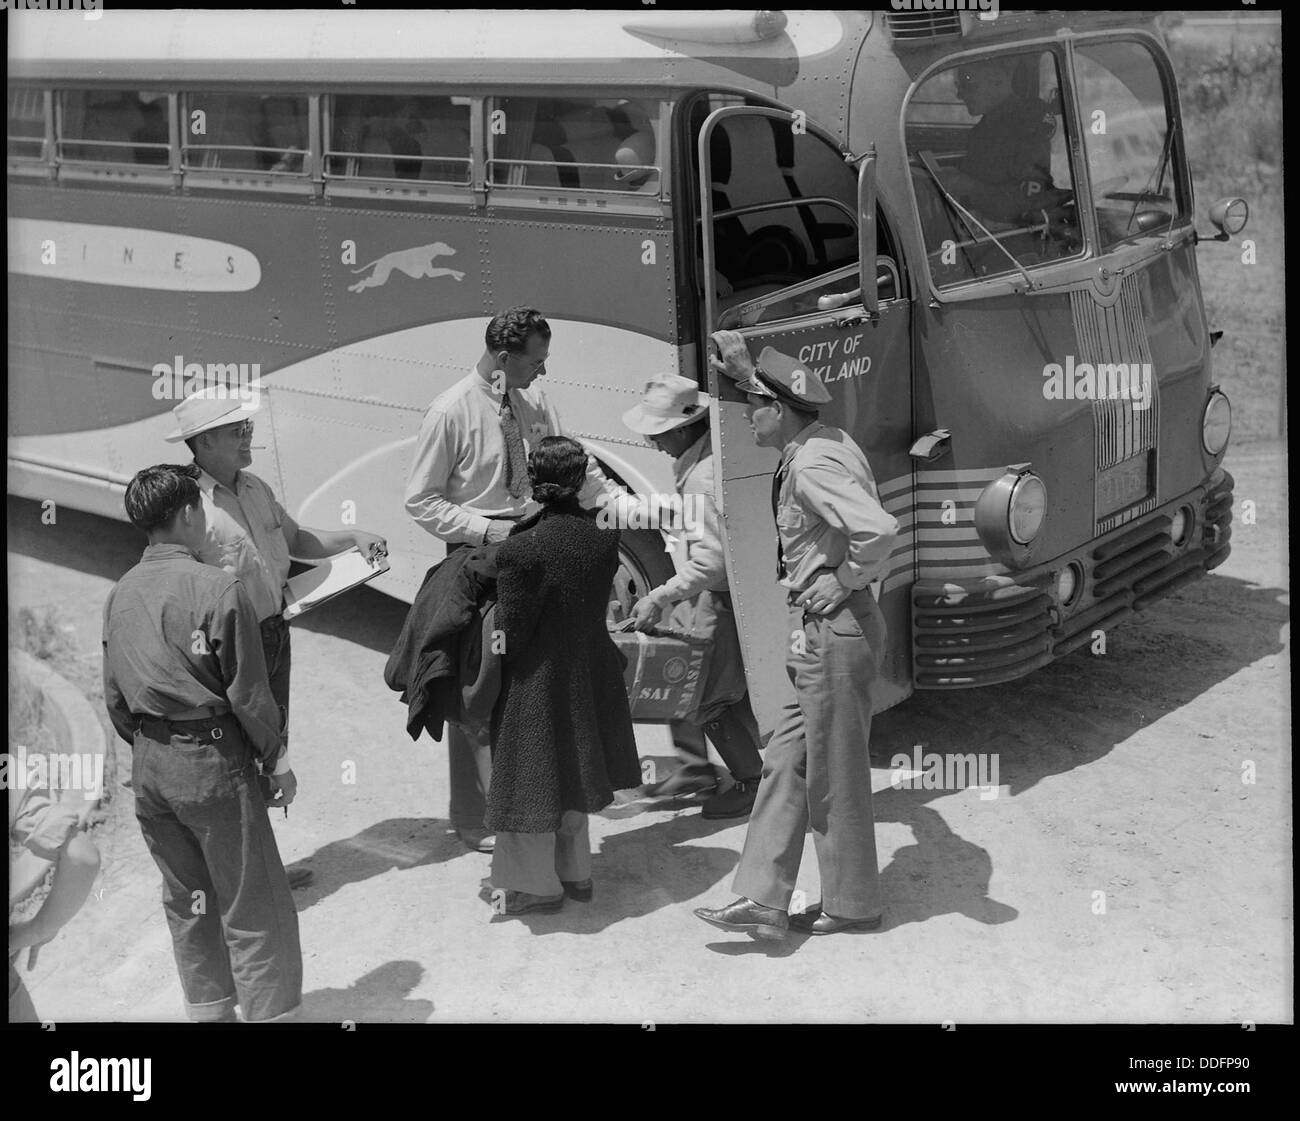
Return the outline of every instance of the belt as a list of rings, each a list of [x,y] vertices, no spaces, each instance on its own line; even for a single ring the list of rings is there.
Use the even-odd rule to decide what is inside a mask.
[[[140,730],[149,738],[165,742],[176,732],[190,734],[211,728],[211,739],[218,740],[224,735],[220,727],[213,727],[213,721],[229,714],[231,710],[226,706],[210,706],[187,710],[162,717],[145,714],[132,714]],[[202,729],[195,729],[192,725],[204,725]]]

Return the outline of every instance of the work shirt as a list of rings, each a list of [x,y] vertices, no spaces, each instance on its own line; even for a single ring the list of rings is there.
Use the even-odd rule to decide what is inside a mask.
[[[241,581],[258,620],[264,620],[280,612],[285,598],[285,586],[290,568],[290,548],[298,533],[298,523],[289,516],[266,483],[255,475],[243,470],[237,472],[232,490],[201,469],[198,482],[207,522],[207,539],[198,557],[203,562],[223,569]]]
[[[1004,221],[1011,220],[1032,206],[1035,194],[1051,186],[1051,137],[1055,128],[1054,118],[1040,102],[1011,97],[982,117],[970,131],[965,155],[958,165],[961,171],[979,181],[980,186],[965,192],[965,201],[983,215]]]
[[[287,757],[282,757],[281,713],[271,691],[257,617],[240,581],[221,569],[202,562],[188,549],[174,543],[147,546],[139,563],[127,572],[110,592],[103,613],[104,695],[111,721],[120,737],[133,743],[139,716],[162,718],[209,706],[229,707],[264,764],[277,763],[276,774],[288,770]]]
[[[476,369],[434,400],[425,415],[417,440],[406,489],[405,510],[421,527],[448,544],[465,543],[475,545],[484,543],[490,519],[526,517],[540,507],[527,496],[513,497],[506,487],[508,455],[501,419],[501,395]],[[545,437],[564,435],[558,415],[537,383],[527,389],[508,389],[511,406],[528,451]],[[603,494],[613,498],[626,493],[603,475],[594,459],[589,457],[586,481],[577,498],[588,508]]]
[[[680,533],[673,557],[676,575],[648,594],[648,598],[661,607],[694,597],[702,591],[728,592],[727,568],[714,489],[715,476],[710,434],[707,429],[696,442],[674,461],[673,468],[676,492],[683,497],[684,532]]]
[[[803,428],[783,450],[780,471],[785,471],[777,500],[777,526],[787,572],[780,584],[801,593],[816,577],[819,569],[832,569],[843,586],[856,590],[866,587],[882,572],[897,538],[898,522],[880,506],[876,485],[864,453],[845,431],[815,422]]]

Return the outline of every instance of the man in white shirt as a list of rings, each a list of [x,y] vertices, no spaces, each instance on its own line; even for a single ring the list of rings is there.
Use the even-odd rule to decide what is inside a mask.
[[[194,392],[173,409],[179,427],[164,438],[169,442],[185,442],[194,456],[207,529],[199,560],[224,569],[240,579],[257,616],[271,688],[282,714],[286,751],[281,763],[287,768],[291,657],[290,630],[282,614],[291,559],[320,560],[355,547],[372,556],[388,551],[384,538],[363,530],[327,530],[301,526],[284,509],[267,483],[246,469],[252,462],[253,417],[259,408],[221,385]],[[311,869],[297,868],[289,873],[291,887],[305,887],[312,879]]]
[[[544,437],[565,435],[558,416],[536,380],[545,374],[552,329],[537,309],[516,306],[494,316],[485,330],[485,351],[469,374],[436,398],[427,411],[418,436],[406,490],[406,510],[419,525],[452,548],[476,546],[504,540],[515,522],[536,510],[527,476],[527,450]],[[492,852],[493,839],[483,826],[491,771],[489,734],[472,734],[454,724],[447,731],[450,778],[450,822],[465,845],[473,851]],[[586,508],[595,505],[597,497],[615,498],[627,493],[604,476],[595,460],[589,458],[586,483],[578,498]]]

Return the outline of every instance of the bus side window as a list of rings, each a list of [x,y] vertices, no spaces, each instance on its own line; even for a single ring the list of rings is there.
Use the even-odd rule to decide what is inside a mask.
[[[186,94],[182,137],[184,167],[190,170],[238,170],[263,172],[272,175],[302,176],[306,174],[308,153],[307,97],[297,95],[262,95],[211,93]]]
[[[331,98],[331,128],[326,154],[327,176],[430,181],[451,184],[468,184],[470,173],[469,99],[418,95],[336,95]]]
[[[498,186],[539,186],[577,190],[658,193],[661,184],[657,155],[658,103],[649,100],[529,98],[517,97],[495,100],[490,107],[490,184]]]
[[[132,90],[65,90],[61,95],[59,150],[62,159],[69,162],[89,162],[119,164],[140,164],[164,167],[169,163],[169,144],[166,94]]]
[[[7,146],[8,159],[24,161],[43,161],[47,154],[45,149],[46,125],[46,100],[44,91],[33,87],[10,86],[8,93]]]

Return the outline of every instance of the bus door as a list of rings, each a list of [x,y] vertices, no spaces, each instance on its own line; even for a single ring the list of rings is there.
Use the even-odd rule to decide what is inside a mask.
[[[874,157],[848,159],[832,138],[797,114],[765,107],[732,104],[715,110],[703,120],[697,136],[704,334],[721,328],[741,331],[755,357],[768,345],[809,365],[834,399],[822,412],[823,422],[845,429],[867,454],[884,503],[904,526],[895,553],[875,589],[891,633],[903,638],[884,662],[876,709],[888,707],[909,693],[907,588],[912,576],[909,448],[912,434],[909,355],[910,313],[897,244],[874,196]],[[773,727],[789,692],[784,664],[791,639],[784,589],[776,584],[776,533],[771,504],[771,481],[780,456],[774,449],[756,447],[745,413],[745,401],[732,382],[709,373],[709,390],[717,402],[712,433],[730,579],[754,710],[765,733]],[[862,297],[864,274],[873,291]]]

